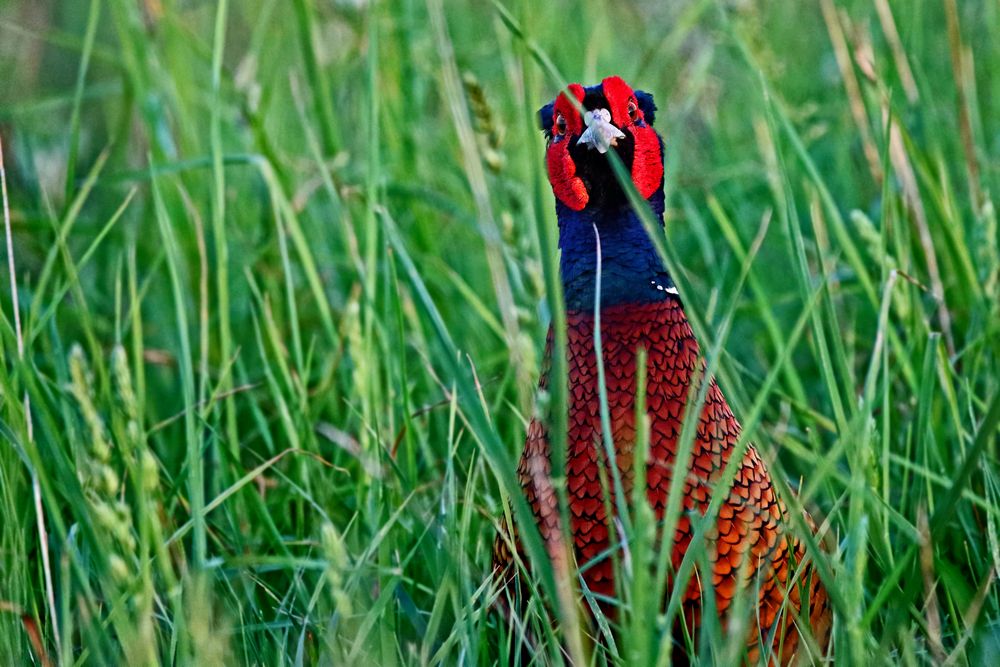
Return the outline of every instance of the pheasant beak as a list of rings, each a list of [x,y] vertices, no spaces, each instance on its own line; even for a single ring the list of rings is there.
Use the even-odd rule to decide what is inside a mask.
[[[617,146],[617,140],[625,137],[624,133],[611,122],[611,114],[607,109],[602,108],[585,112],[584,117],[586,129],[578,139],[578,144],[582,144],[592,149],[596,149],[602,154],[606,153],[611,147]]]

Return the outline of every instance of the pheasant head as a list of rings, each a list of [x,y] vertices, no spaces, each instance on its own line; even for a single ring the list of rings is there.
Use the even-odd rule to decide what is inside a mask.
[[[614,151],[631,174],[633,185],[645,200],[662,191],[663,179],[662,141],[653,127],[656,108],[650,93],[634,90],[617,75],[604,79],[600,84],[588,87],[572,84],[563,92],[539,111],[540,124],[547,137],[546,161],[548,176],[558,203],[573,211],[616,208],[625,202],[624,192],[608,161],[607,151]]]

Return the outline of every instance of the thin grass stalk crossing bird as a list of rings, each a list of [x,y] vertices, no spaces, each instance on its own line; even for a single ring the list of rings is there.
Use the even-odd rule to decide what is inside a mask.
[[[744,451],[730,489],[717,484],[737,444],[741,429],[714,377],[705,379],[706,367],[674,283],[605,155],[613,149],[630,175],[633,185],[663,226],[664,143],[653,127],[656,108],[650,94],[634,90],[619,77],[609,77],[593,87],[570,85],[567,90],[539,111],[540,124],[548,140],[544,162],[556,201],[567,326],[568,418],[565,478],[572,549],[582,582],[600,601],[616,599],[615,560],[608,555],[618,540],[614,509],[633,498],[635,480],[645,478],[645,496],[658,522],[664,520],[686,406],[700,387],[705,389],[690,456],[683,464],[683,497],[673,536],[662,543],[671,550],[669,563],[675,573],[695,536],[692,519],[705,513],[714,495],[724,493],[715,525],[706,537],[710,572],[692,576],[683,595],[682,630],[696,638],[702,620],[703,596],[713,593],[714,608],[725,628],[735,598],[742,593],[750,597],[747,656],[786,664],[808,653],[814,660],[827,650],[832,619],[827,593],[810,564],[804,545],[791,531],[788,510],[777,494],[763,460],[752,445]],[[517,475],[551,559],[564,553],[560,513],[553,483],[552,454],[544,418],[531,420]],[[516,586],[515,554],[521,551],[516,532],[503,525],[494,547],[494,572],[513,599]],[[646,362],[645,406],[650,424],[644,475],[637,476],[636,443],[637,358],[644,351]],[[540,387],[547,390],[553,339],[550,329]],[[603,424],[598,376],[603,375],[608,405]],[[807,648],[800,631],[806,623],[815,641]],[[612,444],[617,471],[608,468],[607,440]],[[599,367],[595,344],[598,332],[604,369]],[[613,618],[615,606],[601,606]]]

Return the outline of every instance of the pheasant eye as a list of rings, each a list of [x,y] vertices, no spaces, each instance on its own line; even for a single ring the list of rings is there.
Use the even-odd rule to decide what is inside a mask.
[[[631,121],[634,122],[638,120],[638,110],[636,102],[633,100],[629,100],[627,107],[627,113]]]
[[[556,114],[554,125],[556,129],[556,134],[561,136],[561,135],[565,134],[567,128],[567,124],[564,116],[560,113]]]

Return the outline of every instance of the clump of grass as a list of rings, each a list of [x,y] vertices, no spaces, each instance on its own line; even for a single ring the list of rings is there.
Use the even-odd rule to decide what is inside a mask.
[[[254,0],[239,3],[15,2],[0,7],[0,125],[16,272],[0,298],[0,573],[0,659],[6,663],[498,664],[519,653],[519,633],[492,615],[488,559],[497,521],[508,506],[524,517],[513,472],[528,417],[542,406],[558,419],[566,395],[533,396],[546,328],[563,321],[552,208],[534,113],[570,79],[590,83],[615,72],[657,96],[657,126],[666,139],[668,218],[663,248],[720,383],[793,509],[805,506],[822,522],[826,547],[808,550],[835,598],[835,663],[992,664],[999,652],[997,427],[1000,420],[1000,255],[995,201],[1000,173],[991,161],[998,132],[998,9],[987,3],[825,3],[793,10],[764,3],[673,2],[662,6],[451,2],[325,3]],[[523,622],[536,639],[535,662],[559,664],[566,649],[600,664],[666,664],[672,660],[671,608],[651,593],[663,572],[652,519],[639,505],[624,518],[623,615],[598,629],[608,635],[595,651],[576,622],[573,578],[551,567],[528,531],[536,600]],[[737,657],[743,648],[716,623],[683,645],[707,662]],[[706,552],[693,548],[683,573],[696,577]]]

